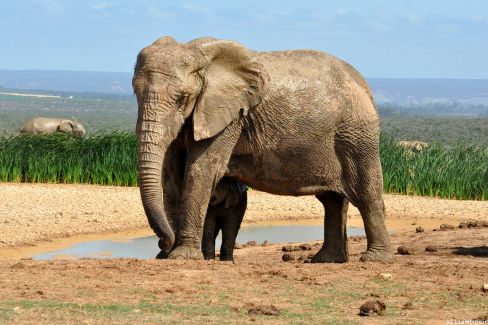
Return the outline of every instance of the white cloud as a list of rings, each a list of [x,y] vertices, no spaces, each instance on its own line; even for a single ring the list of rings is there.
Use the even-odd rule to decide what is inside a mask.
[[[105,2],[99,2],[92,6],[92,9],[95,10],[100,11],[98,10],[103,10],[109,7],[110,5],[109,3]]]
[[[343,9],[337,9],[333,10],[333,13],[337,15],[343,15],[347,13],[347,11]]]
[[[477,22],[484,23],[488,23],[488,18],[486,17],[480,16],[476,16],[472,18],[472,21]]]
[[[419,14],[412,12],[403,12],[401,15],[402,18],[411,25],[414,26],[420,26],[423,22],[423,18]]]
[[[62,1],[54,0],[41,0],[40,4],[43,10],[47,13],[53,15],[63,15],[65,11],[64,5]]]
[[[211,14],[212,12],[211,10],[203,6],[201,6],[189,3],[187,3],[183,5],[183,7],[184,9],[191,12],[198,13]]]

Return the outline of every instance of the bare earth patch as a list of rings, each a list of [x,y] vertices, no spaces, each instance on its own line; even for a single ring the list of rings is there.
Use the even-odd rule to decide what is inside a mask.
[[[68,324],[73,323],[105,324],[164,323],[302,323],[445,324],[446,320],[471,320],[488,318],[488,293],[481,288],[488,282],[488,227],[456,228],[465,219],[488,221],[488,202],[456,201],[385,195],[389,223],[396,231],[391,237],[395,252],[399,246],[408,247],[414,255],[396,255],[393,261],[386,263],[359,263],[359,254],[366,249],[366,238],[358,237],[350,239],[350,262],[345,264],[310,264],[299,258],[319,250],[320,242],[309,243],[312,249],[287,252],[295,258],[287,262],[282,261],[282,245],[254,246],[235,250],[236,263],[212,261],[184,261],[121,259],[98,260],[92,259],[43,261],[15,258],[0,259],[0,323]],[[112,232],[142,228],[149,234],[140,204],[138,189],[94,186],[4,184],[0,185],[0,240],[5,250],[21,250],[17,245],[33,244],[57,237],[72,237],[82,233]],[[278,220],[319,222],[323,210],[314,198],[278,197],[252,191],[246,221],[274,223]],[[381,315],[359,316],[359,307],[369,301],[382,301],[386,308]],[[355,210],[351,208],[351,223],[360,223]],[[455,229],[439,230],[440,224],[455,224]],[[424,232],[415,232],[420,225]]]

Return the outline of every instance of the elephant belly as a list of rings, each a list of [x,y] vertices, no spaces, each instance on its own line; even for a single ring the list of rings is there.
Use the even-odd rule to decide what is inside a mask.
[[[228,170],[228,175],[233,177],[254,189],[274,194],[299,196],[302,195],[313,195],[327,191],[331,191],[342,192],[340,179],[336,176],[341,174],[339,161],[331,161],[330,157],[326,160],[316,156],[312,157],[305,153],[294,155],[289,152],[279,152],[260,155],[233,155],[229,161]]]

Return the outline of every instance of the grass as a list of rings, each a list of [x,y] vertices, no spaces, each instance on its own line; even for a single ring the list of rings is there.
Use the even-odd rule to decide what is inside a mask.
[[[231,317],[237,320],[239,316],[233,312],[230,307],[226,305],[216,306],[196,305],[192,304],[182,305],[158,303],[143,301],[133,305],[127,304],[83,304],[53,301],[41,301],[25,300],[21,301],[0,302],[0,321],[4,322],[9,321],[15,323],[26,321],[42,316],[40,323],[78,323],[84,320],[90,320],[96,323],[109,323],[128,324],[143,323],[147,322],[152,323],[168,322],[176,320],[182,321],[202,323],[219,319],[227,319]]]
[[[418,323],[424,320],[443,318],[450,319],[452,314],[478,316],[486,307],[486,300],[481,292],[466,291],[466,283],[432,288],[433,284],[428,281],[412,281],[408,279],[387,281],[374,278],[360,280],[336,279],[323,285],[307,285],[302,282],[284,278],[276,280],[265,295],[256,295],[251,291],[260,279],[256,279],[241,293],[235,293],[235,286],[222,286],[218,281],[198,292],[205,293],[206,299],[187,291],[183,291],[177,296],[159,295],[150,297],[140,288],[128,294],[115,291],[125,298],[119,302],[112,301],[104,291],[93,292],[93,297],[85,302],[75,301],[61,294],[61,300],[57,300],[55,291],[48,291],[52,298],[9,300],[0,301],[0,323],[31,323],[56,324],[87,323],[105,324],[182,323],[198,324],[202,323],[227,324],[241,323],[302,324],[362,324],[365,318],[358,316],[359,306],[366,301],[380,299],[388,306],[384,315],[371,317],[371,321],[379,323]],[[275,316],[251,315],[247,312],[252,305],[277,305],[281,313]],[[406,310],[401,307],[408,301],[414,303],[413,310]],[[226,297],[222,297],[221,291]]]
[[[456,199],[488,200],[488,145],[477,145],[460,142],[448,147],[437,144],[432,144],[427,148],[419,152],[413,152],[397,145],[396,141],[384,135],[381,142],[381,156],[384,179],[384,191],[388,193],[413,194],[423,196],[431,196]]]
[[[137,176],[136,139],[134,133],[117,132],[109,134],[97,134],[81,140],[62,135],[38,136],[21,135],[0,138],[0,181],[7,182],[60,183],[83,183],[104,185],[137,186]],[[399,146],[393,138],[383,135],[381,141],[381,156],[384,178],[384,192],[458,199],[488,200],[488,146],[480,144],[476,145],[461,142],[450,146],[432,145],[420,152],[412,152]]]
[[[38,136],[24,135],[0,138],[0,181],[9,182],[58,183],[84,183],[106,185],[129,186],[137,186],[137,178],[136,139],[134,134],[117,132],[112,134],[100,135],[95,135],[85,139],[78,139],[62,135]]]

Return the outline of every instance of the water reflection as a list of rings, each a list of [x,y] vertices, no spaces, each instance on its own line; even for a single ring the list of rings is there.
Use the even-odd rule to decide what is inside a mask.
[[[150,236],[132,239],[125,241],[111,241],[107,240],[84,242],[74,245],[65,249],[43,253],[32,257],[38,260],[43,260],[60,258],[65,259],[92,258],[130,258],[153,259],[159,252],[157,236]],[[242,227],[237,238],[237,243],[245,243],[248,241],[256,241],[260,243],[266,240],[271,243],[305,242],[315,240],[321,240],[323,237],[323,226],[310,226],[290,225],[288,226],[252,226]],[[348,235],[364,235],[364,229],[356,227],[348,227]],[[216,242],[217,249],[220,249],[221,239],[220,233]]]

